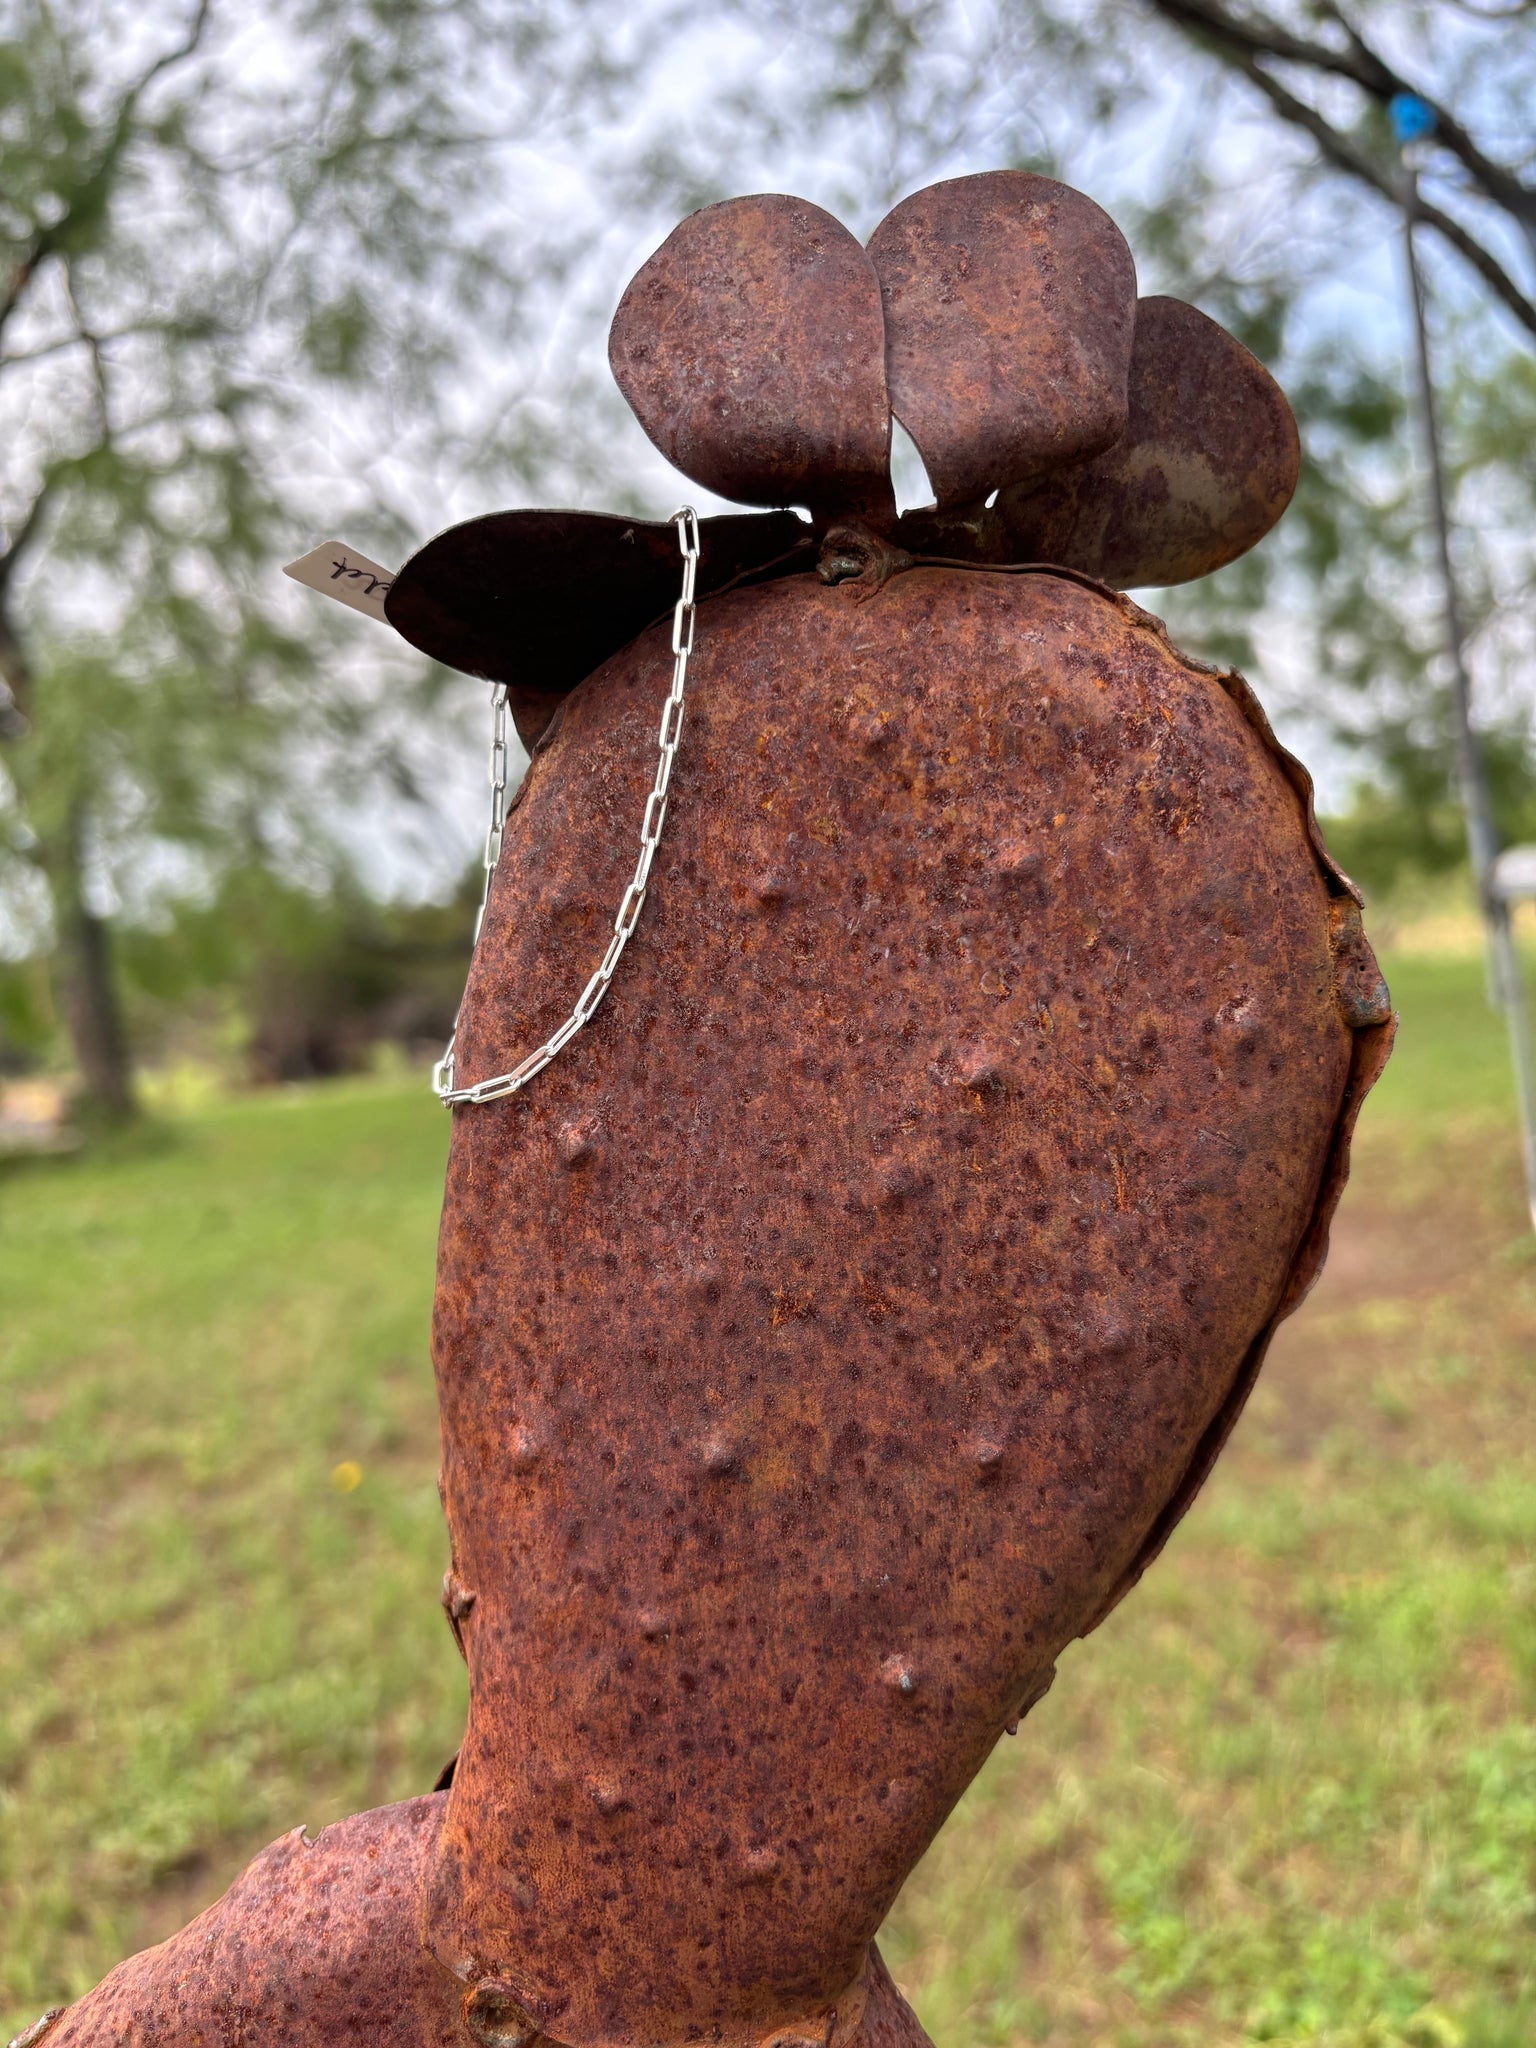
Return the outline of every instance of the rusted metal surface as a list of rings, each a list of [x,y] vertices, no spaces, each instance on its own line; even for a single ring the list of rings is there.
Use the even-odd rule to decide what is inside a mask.
[[[577,511],[517,510],[486,515],[447,529],[417,551],[396,576],[385,605],[389,621],[414,647],[451,667],[509,685],[513,714],[525,745],[534,743],[566,693],[671,606],[677,590],[677,542],[672,525]],[[791,512],[714,517],[700,521],[699,591],[708,593],[813,548],[807,526]]]
[[[442,1600],[471,1681],[466,1740],[437,1794],[273,1845],[209,1913],[44,2027],[49,2046],[395,2043],[488,2048],[923,2048],[871,1940],[896,1891],[991,1747],[1049,1687],[1057,1656],[1134,1585],[1194,1496],[1244,1402],[1272,1331],[1318,1272],[1360,1102],[1390,1046],[1391,1010],[1348,883],[1320,845],[1305,771],[1278,747],[1247,685],[1178,654],[1155,619],[1095,581],[1225,559],[1278,513],[1295,439],[1256,365],[1198,314],[1144,302],[1124,440],[1077,471],[990,509],[963,496],[1086,448],[1112,424],[1124,266],[1089,203],[1011,173],[911,199],[877,232],[897,393],[912,393],[943,504],[894,523],[875,474],[872,269],[802,201],[756,199],[695,215],[640,274],[615,325],[615,366],[654,437],[701,481],[810,502],[822,542],[816,575],[787,515],[707,522],[688,710],[642,930],[593,1020],[524,1094],[455,1113],[433,1327],[451,1555]],[[516,513],[470,523],[430,543],[395,580],[390,620],[427,652],[508,683],[536,755],[506,833],[457,1036],[464,1078],[495,1072],[551,1032],[602,955],[655,762],[676,572],[672,529],[576,514]]]
[[[880,280],[886,331],[886,366],[893,410],[920,449],[940,507],[979,501],[994,489],[1058,469],[1114,443],[1125,427],[1135,296],[1134,258],[1113,221],[1091,199],[1056,181],[1021,172],[996,172],[941,182],[900,203],[869,240],[869,254]]]
[[[856,509],[873,520],[895,517],[888,471],[890,433],[879,281],[863,248],[833,216],[801,199],[768,193],[706,206],[683,222],[639,272],[623,296],[610,333],[609,360],[616,379],[650,438],[679,469],[723,496],[746,503]]]
[[[360,1814],[326,1828],[313,1841],[297,1828],[258,1855],[223,1897],[173,1938],[124,1962],[76,2006],[45,2013],[10,2044],[15,2048],[167,2048],[338,2048],[545,2048],[537,2024],[517,2001],[514,1987],[484,1970],[466,1985],[435,1962],[420,1937],[421,1895],[446,1802],[437,1794]],[[872,1948],[852,2027],[835,2048],[932,2048]],[[778,2037],[773,2048],[832,2048],[827,2025]]]
[[[1226,331],[1195,308],[1172,298],[1153,297],[1138,302],[1125,433],[1112,447],[1075,469],[1001,492],[998,505],[1012,553],[1075,566],[1117,587],[1178,584],[1208,574],[1245,552],[1274,525],[1291,499],[1299,472],[1299,439],[1289,404],[1264,367]]]
[[[334,2048],[337,2042],[377,2044],[377,2048],[425,2048],[473,2041],[462,2021],[463,1991],[422,1950],[418,1925],[420,1886],[445,1803],[439,1794],[355,1816],[327,1828],[312,1842],[297,1828],[257,1856],[223,1898],[172,1939],[123,1963],[45,2035],[46,2048],[244,2048],[259,2041],[289,2048]]]
[[[847,1986],[895,1890],[1000,1732],[1046,1684],[1056,1655],[1140,1570],[1281,1303],[1321,1199],[1356,1055],[1332,950],[1329,877],[1283,768],[1222,682],[1184,663],[1136,610],[1054,579],[915,568],[877,592],[795,577],[704,608],[689,731],[640,955],[592,1028],[535,1095],[456,1120],[442,1245],[436,1339],[454,1577],[476,1595],[463,1624],[473,1700],[427,1908],[430,1939],[449,1968],[494,1967],[560,2041],[747,2039]],[[596,947],[645,772],[666,638],[651,634],[575,694],[512,822],[460,1031],[469,1069],[489,1071],[549,1028]]]

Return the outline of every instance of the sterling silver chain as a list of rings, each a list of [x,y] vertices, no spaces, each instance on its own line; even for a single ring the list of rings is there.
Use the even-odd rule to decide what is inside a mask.
[[[658,732],[658,760],[654,782],[643,812],[637,865],[618,910],[605,954],[567,1018],[551,1036],[509,1071],[466,1086],[456,1086],[455,1059],[458,1019],[441,1060],[433,1067],[432,1088],[444,1105],[485,1103],[515,1094],[542,1071],[589,1020],[604,997],[641,912],[667,808],[667,793],[681,729],[688,664],[693,645],[696,615],[695,590],[700,547],[697,515],[685,505],[670,517],[677,530],[683,566],[681,593],[675,605],[671,641],[673,673]],[[485,881],[473,936],[477,946],[484,919],[493,875],[499,860],[505,826],[508,688],[503,682],[492,688],[492,741],[490,753],[491,818],[484,850]]]

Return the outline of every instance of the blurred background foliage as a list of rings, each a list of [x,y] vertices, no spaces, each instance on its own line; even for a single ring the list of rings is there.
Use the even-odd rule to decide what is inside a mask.
[[[1441,112],[1423,175],[1438,373],[1477,695],[1509,836],[1536,833],[1529,678],[1536,465],[1536,204],[1530,194],[1536,39],[1527,5],[1119,0],[725,0],[706,17],[661,0],[621,13],[603,0],[381,0],[344,12],[306,0],[0,0],[0,1065],[71,1068],[98,1115],[130,1113],[133,1068],[189,1046],[198,1019],[230,1072],[260,1077],[360,1058],[370,1037],[442,1021],[438,964],[412,999],[425,920],[464,961],[476,800],[474,690],[278,581],[279,563],[332,531],[390,562],[454,516],[541,498],[663,513],[678,486],[626,416],[601,364],[605,319],[634,264],[688,207],[746,188],[801,189],[865,232],[897,196],[937,177],[1012,162],[1090,187],[1127,230],[1147,289],[1181,292],[1223,320],[1279,374],[1300,416],[1307,460],[1294,510],[1259,550],[1200,586],[1147,596],[1191,647],[1253,672],[1284,735],[1321,763],[1337,846],[1368,889],[1397,899],[1462,867],[1437,600],[1410,412],[1390,97],[1408,84]],[[281,1028],[257,999],[281,987],[291,1017]]]

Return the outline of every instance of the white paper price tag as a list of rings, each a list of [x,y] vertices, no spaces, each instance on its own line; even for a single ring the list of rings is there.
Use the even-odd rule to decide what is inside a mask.
[[[302,584],[381,621],[385,621],[384,601],[393,583],[393,573],[338,541],[327,541],[283,569],[285,574]]]

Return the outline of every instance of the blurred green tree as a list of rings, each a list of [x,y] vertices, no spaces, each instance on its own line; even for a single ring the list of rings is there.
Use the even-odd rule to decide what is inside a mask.
[[[705,18],[655,0],[622,17],[592,0],[374,0],[349,14],[310,0],[0,0],[0,903],[54,942],[54,1006],[95,1101],[120,1113],[130,1097],[113,934],[170,920],[220,958],[198,905],[234,904],[223,879],[263,869],[297,921],[262,914],[273,944],[305,923],[286,890],[345,896],[348,862],[335,827],[351,796],[384,792],[394,816],[423,797],[424,719],[443,684],[312,604],[291,630],[273,571],[317,538],[317,477],[352,476],[346,532],[384,561],[421,535],[392,459],[479,479],[479,502],[506,502],[512,481],[602,479],[596,503],[633,508],[667,487],[605,383],[600,335],[625,274],[683,210],[736,190],[801,189],[866,231],[901,193],[940,177],[1004,163],[1040,168],[1083,184],[1109,205],[1136,246],[1145,288],[1195,299],[1248,342],[1286,386],[1307,455],[1292,517],[1258,551],[1188,591],[1155,594],[1177,631],[1212,656],[1256,667],[1284,726],[1354,751],[1364,791],[1352,834],[1375,880],[1446,858],[1448,687],[1407,407],[1406,350],[1390,257],[1399,235],[1384,107],[1391,87],[1429,89],[1441,112],[1422,185],[1447,224],[1431,257],[1442,397],[1481,721],[1494,735],[1504,813],[1516,830],[1530,798],[1530,585],[1536,569],[1536,363],[1521,308],[1531,296],[1529,106],[1536,103],[1536,15],[1456,0],[729,0]],[[558,365],[559,402],[509,403],[508,366],[531,385],[546,357]],[[529,205],[542,180],[559,228],[540,243]]]
[[[285,880],[260,863],[225,871],[213,896],[183,903],[154,926],[129,925],[120,934],[121,975],[130,1025],[138,1035],[168,1051],[183,1045],[205,1054],[211,1044],[237,1055],[244,1078],[261,1084],[337,1075],[362,1065],[374,1040],[384,1038],[437,1056],[453,1025],[484,879],[478,858],[448,902],[384,903],[343,871],[326,891]],[[16,975],[10,998],[24,1026],[26,984]],[[6,1001],[6,978],[0,974],[0,1009]]]
[[[508,36],[473,0],[386,0],[342,10],[311,0],[196,0],[147,10],[116,0],[8,0],[0,64],[0,875],[9,916],[52,931],[56,998],[89,1099],[107,1117],[131,1108],[129,1058],[113,961],[113,916],[253,861],[329,875],[328,829],[348,791],[385,774],[402,800],[414,794],[406,748],[376,715],[376,693],[339,659],[330,620],[306,614],[302,634],[285,628],[271,572],[298,533],[313,541],[311,501],[329,430],[361,451],[353,496],[362,543],[399,541],[378,466],[415,434],[418,458],[450,436],[441,373],[477,326],[516,327],[523,281],[504,231],[472,206],[499,130],[463,102],[481,38]],[[428,701],[437,682],[419,665],[396,664],[392,703]],[[528,19],[522,41],[534,69],[537,23]]]

